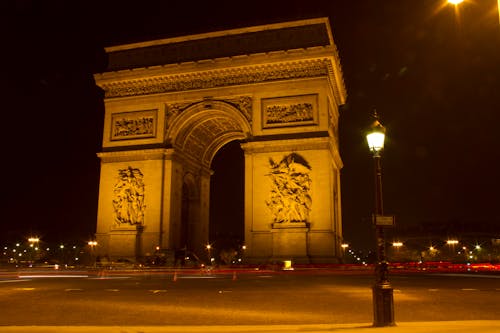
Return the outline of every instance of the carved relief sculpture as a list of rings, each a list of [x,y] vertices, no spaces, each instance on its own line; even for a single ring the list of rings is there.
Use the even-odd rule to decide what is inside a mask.
[[[267,98],[262,100],[263,123],[263,127],[266,128],[289,126],[311,125],[316,124],[317,112],[317,95],[303,95],[301,96],[295,96],[272,98]]]
[[[231,98],[218,99],[214,99],[206,97],[204,100],[200,101],[181,103],[172,103],[166,104],[166,123],[168,128],[172,124],[174,119],[182,112],[188,108],[198,103],[202,102],[206,104],[205,108],[211,108],[210,101],[215,101],[229,104],[233,106],[239,110],[251,124],[252,120],[252,97],[248,96],[236,96]]]
[[[300,104],[282,105],[276,105],[268,106],[265,111],[267,116],[267,124],[286,123],[308,121],[313,121],[313,109],[312,104],[308,103],[298,103]]]
[[[118,180],[114,188],[114,194],[113,205],[115,222],[119,225],[142,225],[144,222],[144,214],[145,210],[144,197],[145,188],[143,180],[143,175],[140,169],[130,167],[118,170]]]
[[[267,175],[271,178],[271,187],[270,198],[266,203],[273,215],[273,222],[278,223],[307,222],[311,208],[312,202],[310,194],[311,183],[310,172],[311,168],[306,160],[300,154],[292,153],[283,158],[279,163],[274,162],[272,158],[269,160],[271,172]]]
[[[112,118],[111,140],[136,139],[140,138],[155,137],[156,119],[157,110],[148,110],[150,111],[132,112],[114,114]]]

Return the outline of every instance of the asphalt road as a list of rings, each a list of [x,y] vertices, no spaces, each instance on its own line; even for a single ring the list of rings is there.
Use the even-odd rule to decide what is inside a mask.
[[[64,272],[48,277],[30,271],[21,273],[21,278],[14,274],[0,274],[0,325],[234,325],[323,324],[368,323],[372,321],[372,304],[371,287],[374,276],[361,272],[290,271],[286,272],[237,272],[203,273],[143,272],[132,274],[116,272],[99,276],[88,272]],[[394,292],[396,322],[466,320],[498,320],[500,311],[500,275],[464,274],[400,274],[391,276]]]

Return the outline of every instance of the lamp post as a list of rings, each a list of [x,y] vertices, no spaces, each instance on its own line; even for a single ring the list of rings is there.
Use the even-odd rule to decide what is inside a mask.
[[[382,191],[381,152],[384,146],[385,134],[385,129],[379,121],[377,113],[373,113],[374,120],[367,135],[367,140],[369,148],[373,154],[375,177],[375,207],[374,214],[375,232],[377,260],[375,273],[376,277],[375,283],[372,289],[374,314],[374,321],[373,325],[378,327],[383,326],[395,326],[394,317],[393,290],[388,278],[388,264],[386,258],[386,250],[384,230],[383,207]]]

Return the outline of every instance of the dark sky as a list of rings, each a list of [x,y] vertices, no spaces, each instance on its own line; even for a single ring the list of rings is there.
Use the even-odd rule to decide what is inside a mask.
[[[340,118],[341,152],[344,163],[342,187],[344,238],[355,246],[366,245],[366,236],[372,232],[368,219],[372,209],[373,186],[372,160],[365,143],[364,132],[373,108],[377,109],[383,123],[387,128],[387,144],[382,158],[385,212],[397,215],[398,229],[431,224],[493,230],[500,237],[499,187],[500,141],[497,134],[500,122],[500,27],[495,0],[470,0],[457,12],[443,0],[397,0],[221,1],[65,1],[7,0],[1,2],[2,60],[1,88],[2,142],[2,195],[0,220],[3,240],[35,232],[48,239],[88,239],[95,230],[99,174],[99,162],[95,154],[99,151],[103,118],[102,96],[94,84],[92,73],[101,71],[107,66],[103,48],[108,45],[316,17],[329,17],[341,59],[349,102],[343,107]]]

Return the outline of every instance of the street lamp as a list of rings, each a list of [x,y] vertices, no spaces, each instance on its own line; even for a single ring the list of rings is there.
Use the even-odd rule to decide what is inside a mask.
[[[34,262],[34,259],[38,259],[36,255],[36,254],[33,253],[33,251],[38,251],[38,245],[40,241],[41,240],[37,237],[32,236],[28,238],[28,242],[30,243],[30,261]]]
[[[447,2],[450,4],[455,5],[456,8],[459,8],[457,7],[466,1],[464,0],[448,0]],[[500,0],[497,0],[497,9],[499,21],[500,24]]]
[[[385,223],[380,223],[386,221],[383,215],[382,184],[382,178],[381,165],[380,161],[381,157],[380,153],[384,146],[385,134],[385,129],[380,122],[377,113],[373,113],[374,120],[366,136],[369,148],[373,154],[375,177],[375,208],[374,215],[376,246],[377,260],[375,273],[376,275],[376,280],[372,289],[374,316],[374,326],[391,326],[395,325],[394,316],[393,289],[388,278],[388,264],[386,258],[386,250],[384,230]]]
[[[211,244],[207,244],[206,247],[208,259],[209,265],[212,265],[212,261],[211,254],[212,247]]]
[[[28,241],[30,244],[37,243],[41,240],[37,237],[30,237],[29,236]]]
[[[93,240],[89,241],[88,240],[88,244],[90,248],[91,262],[93,267],[96,267],[97,263],[96,262],[95,254],[94,250],[97,245],[98,245],[97,241]]]

